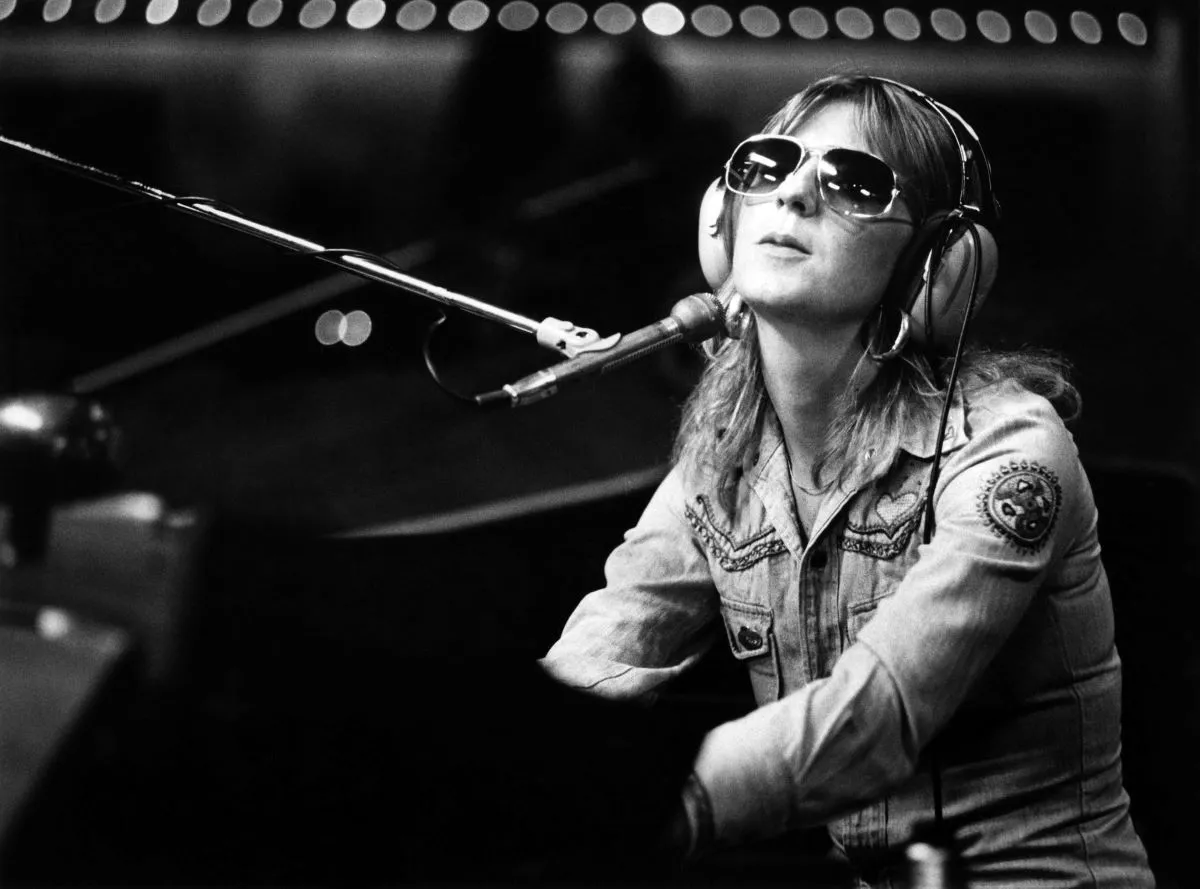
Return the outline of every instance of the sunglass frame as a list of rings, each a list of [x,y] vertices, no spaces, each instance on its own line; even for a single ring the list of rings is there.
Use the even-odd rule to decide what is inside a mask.
[[[775,194],[788,178],[801,169],[807,159],[811,158],[817,162],[817,184],[823,203],[838,214],[855,219],[875,219],[886,215],[894,206],[896,198],[902,193],[896,172],[886,161],[869,152],[842,146],[827,146],[815,148],[806,145],[798,138],[783,134],[757,134],[744,140],[736,146],[725,165],[723,178],[725,187],[735,194],[745,197],[767,197]],[[892,185],[888,201],[881,211],[874,213],[864,213],[851,211],[838,206],[827,194],[824,178],[820,174],[820,164],[826,153],[833,150],[845,151],[864,156],[882,165],[892,176]],[[781,141],[794,144],[801,150],[796,165],[781,178],[774,188],[766,192],[758,191],[752,192],[742,191],[732,185],[731,170],[733,161],[746,145],[766,143],[773,141]]]

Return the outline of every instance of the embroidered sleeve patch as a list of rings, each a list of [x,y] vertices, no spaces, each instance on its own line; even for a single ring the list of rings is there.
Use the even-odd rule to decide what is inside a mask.
[[[1033,461],[1013,461],[988,478],[978,500],[980,514],[998,536],[1006,539],[1019,551],[1031,554],[1042,549],[1050,537],[1062,503],[1062,490],[1056,474],[1051,470]]]

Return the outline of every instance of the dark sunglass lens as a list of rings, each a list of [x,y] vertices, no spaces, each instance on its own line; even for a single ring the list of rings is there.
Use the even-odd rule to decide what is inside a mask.
[[[796,143],[781,139],[769,139],[745,143],[737,148],[728,165],[727,184],[733,192],[744,194],[767,194],[773,192],[788,175],[796,169],[801,155],[801,148]]]
[[[838,211],[849,215],[869,217],[882,214],[890,203],[896,180],[890,168],[880,160],[862,152],[850,149],[830,149],[822,157],[819,169],[820,180],[829,203]]]

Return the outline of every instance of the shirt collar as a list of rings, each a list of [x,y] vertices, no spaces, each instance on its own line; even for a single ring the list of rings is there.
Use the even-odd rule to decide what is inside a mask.
[[[751,453],[744,466],[751,478],[758,478],[765,472],[772,458],[778,455],[781,459],[784,442],[780,423],[773,410],[768,406],[758,439],[756,451]],[[954,451],[967,443],[964,400],[961,385],[956,383],[951,401],[942,448],[943,454]],[[931,459],[935,451],[939,422],[918,426],[905,431],[900,438],[900,448],[916,458]],[[941,406],[939,402],[937,417],[940,421]]]
[[[765,473],[774,456],[786,461],[782,431],[778,418],[768,401],[767,408],[763,416],[760,430],[755,447],[743,467],[752,479],[757,479]]]
[[[756,450],[749,453],[744,467],[747,472],[747,480],[761,502],[767,518],[776,530],[784,544],[796,557],[801,557],[805,548],[805,537],[796,515],[789,478],[788,459],[780,424],[773,410],[768,408],[762,420]]]
[[[906,430],[900,437],[900,447],[913,456],[923,459],[931,459],[935,452],[942,408],[939,401],[937,421]],[[965,417],[965,407],[961,386],[956,382],[953,393],[941,450],[944,455],[966,444],[967,440]]]

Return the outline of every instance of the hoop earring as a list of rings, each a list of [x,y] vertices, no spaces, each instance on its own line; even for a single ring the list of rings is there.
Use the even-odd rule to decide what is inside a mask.
[[[908,343],[911,333],[911,317],[907,311],[899,310],[900,324],[894,341],[890,348],[882,352],[877,351],[875,340],[877,336],[872,338],[872,343],[868,350],[870,357],[876,361],[883,362],[891,360],[897,357]],[[882,328],[882,323],[877,330]],[[879,313],[882,315],[882,308]]]
[[[723,333],[718,333],[713,336],[700,342],[700,348],[706,359],[710,361],[715,360],[718,354],[730,341]]]
[[[724,332],[730,339],[739,339],[744,336],[752,320],[751,313],[739,295],[735,291],[723,308],[722,317]]]

